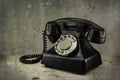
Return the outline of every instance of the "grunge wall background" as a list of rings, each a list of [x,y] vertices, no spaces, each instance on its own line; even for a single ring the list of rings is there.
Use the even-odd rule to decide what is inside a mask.
[[[0,80],[114,80],[119,80],[120,78],[120,25],[120,0],[0,0]],[[54,20],[60,18],[64,18],[67,17],[74,17],[87,19],[92,21],[106,29],[106,43],[104,44],[99,45],[97,44],[93,44],[96,49],[102,54],[102,58],[103,64],[101,65],[97,68],[91,71],[84,75],[74,74],[64,71],[44,67],[44,65],[40,64],[41,63],[30,65],[26,65],[19,62],[19,58],[21,55],[35,53],[41,53],[42,51],[42,32],[44,29],[45,25],[47,21]],[[53,45],[49,42],[50,45],[49,48]]]
[[[24,54],[33,52],[40,53],[42,52],[42,32],[47,21],[48,21],[60,18],[70,17],[74,17],[87,19],[92,21],[105,28],[107,33],[106,43],[102,45],[92,44],[102,53],[100,54],[113,55],[120,56],[120,48],[119,50],[120,44],[119,46],[120,38],[120,1],[118,0],[0,0],[0,55],[8,55],[8,54],[12,55],[19,54]]]

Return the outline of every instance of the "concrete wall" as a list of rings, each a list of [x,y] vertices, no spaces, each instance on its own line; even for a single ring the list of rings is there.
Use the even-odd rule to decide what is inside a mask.
[[[20,54],[24,54],[33,52],[40,53],[42,52],[42,32],[47,21],[57,19],[57,18],[72,17],[82,18],[90,20],[98,24],[106,29],[107,35],[107,39],[105,44],[101,45],[93,44],[102,54],[111,55],[115,55],[120,56],[120,48],[119,50],[120,44],[119,45],[120,35],[120,0],[0,0],[0,55],[5,55],[9,54],[11,55]]]

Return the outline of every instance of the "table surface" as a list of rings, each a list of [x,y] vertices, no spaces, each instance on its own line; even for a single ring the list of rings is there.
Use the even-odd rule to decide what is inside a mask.
[[[19,57],[22,55],[15,55],[5,56],[1,55],[0,58],[0,80],[120,80],[120,57],[112,56],[102,56],[102,58],[103,64],[96,68],[88,72],[87,74],[83,75],[72,73],[64,71],[51,68],[46,67],[43,65],[39,63],[35,64],[29,64],[31,65],[25,64],[23,64],[19,62]]]

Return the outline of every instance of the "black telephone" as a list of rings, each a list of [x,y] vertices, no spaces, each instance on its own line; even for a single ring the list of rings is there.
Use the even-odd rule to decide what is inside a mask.
[[[101,57],[98,51],[93,48],[89,42],[91,42],[99,44],[105,43],[105,41],[106,37],[104,28],[103,28],[96,24],[90,21],[84,19],[76,18],[61,18],[63,19],[59,19],[52,21],[48,22],[46,25],[45,30],[43,34],[43,44],[44,44],[43,48],[43,52],[40,56],[40,54],[29,55],[25,55],[20,58],[20,61],[23,63],[30,64],[38,62],[41,60],[41,63],[48,67],[51,67],[60,69],[74,72],[81,73],[85,73],[90,70],[98,66],[103,63],[102,62]],[[51,49],[47,50],[46,37],[48,37],[48,38],[54,45]],[[34,57],[37,59],[31,59],[30,61],[30,58],[34,58]]]

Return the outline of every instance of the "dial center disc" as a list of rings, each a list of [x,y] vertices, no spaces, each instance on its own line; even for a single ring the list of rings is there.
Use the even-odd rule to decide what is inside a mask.
[[[71,38],[67,38],[63,39],[59,44],[58,42],[58,46],[59,46],[61,50],[66,50],[70,48],[72,44],[71,40],[69,39]]]

